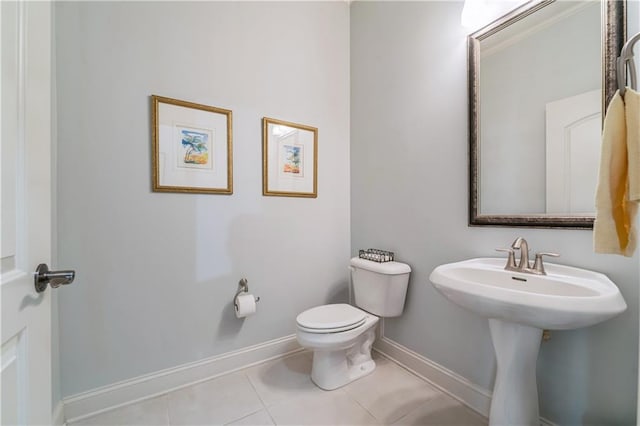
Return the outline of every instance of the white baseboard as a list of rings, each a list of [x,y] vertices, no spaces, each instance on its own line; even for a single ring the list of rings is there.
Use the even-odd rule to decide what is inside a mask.
[[[482,415],[488,418],[491,401],[492,392],[471,382],[465,378],[386,337],[382,337],[375,341],[374,348],[380,353],[401,365],[441,390]],[[543,426],[556,426],[555,424],[541,417],[539,423]]]
[[[62,401],[59,401],[54,408],[52,416],[52,425],[57,426],[62,426],[65,424],[64,411],[64,406]]]
[[[455,398],[487,418],[491,401],[491,392],[478,386],[461,376],[445,368],[434,362],[386,337],[383,337],[376,341],[374,345],[377,350],[387,357],[395,361],[432,384],[439,389]]]
[[[247,367],[303,350],[297,342],[295,335],[291,335],[206,359],[159,371],[95,389],[90,391],[64,398],[64,412],[67,422],[79,420],[108,410],[153,397]]]

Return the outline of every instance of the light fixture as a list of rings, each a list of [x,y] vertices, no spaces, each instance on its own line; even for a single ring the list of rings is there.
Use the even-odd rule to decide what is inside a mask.
[[[470,33],[475,31],[490,23],[497,18],[529,1],[530,0],[465,0],[461,16],[461,25],[467,29]]]

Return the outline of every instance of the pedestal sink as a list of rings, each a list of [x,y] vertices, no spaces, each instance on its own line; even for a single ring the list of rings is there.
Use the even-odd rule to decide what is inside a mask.
[[[497,258],[479,258],[437,266],[429,277],[435,288],[451,301],[488,319],[497,361],[497,372],[489,417],[490,425],[539,425],[536,377],[536,363],[543,329],[564,330],[590,326],[606,320],[626,310],[626,304],[616,285],[603,274],[582,269],[545,262],[546,276],[503,270],[507,259]]]

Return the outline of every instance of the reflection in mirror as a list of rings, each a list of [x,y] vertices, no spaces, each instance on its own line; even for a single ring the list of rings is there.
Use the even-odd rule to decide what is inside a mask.
[[[482,141],[480,163],[480,214],[520,214],[565,213],[592,214],[598,164],[583,164],[583,160],[597,158],[601,111],[600,106],[601,90],[600,5],[595,2],[555,2],[480,41],[480,137]],[[568,150],[553,148],[554,154],[568,157],[554,162],[560,168],[547,173],[546,156],[549,136],[562,147],[566,142]],[[560,205],[547,206],[548,190],[568,193],[570,200],[578,195],[581,211],[571,202]],[[562,121],[558,126],[559,135],[545,133],[545,120]],[[583,180],[573,175],[589,166],[591,174]],[[590,103],[584,112],[572,111],[583,106],[585,94]],[[570,135],[577,132],[587,137],[586,142]],[[549,108],[559,116],[549,116]],[[586,201],[580,196],[587,192]],[[563,131],[571,133],[564,138]],[[589,149],[594,154],[585,155]],[[555,193],[550,198],[558,198]]]
[[[603,97],[602,81],[614,78],[615,71],[608,58],[616,56],[619,47],[610,48],[613,39],[616,47],[624,41],[615,27],[621,24],[621,2],[605,2],[608,8],[602,19],[601,3],[591,1],[577,2],[546,1],[526,5],[469,37],[471,182],[470,207],[470,225],[593,227],[594,197],[598,169]],[[610,97],[608,83],[604,95]]]

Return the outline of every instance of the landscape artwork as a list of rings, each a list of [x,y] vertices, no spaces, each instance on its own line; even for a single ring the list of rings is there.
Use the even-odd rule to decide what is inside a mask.
[[[212,155],[213,134],[212,130],[202,129],[196,129],[184,126],[176,126],[178,136],[178,140],[176,144],[177,154],[177,165],[179,168],[206,169],[212,170],[213,166]]]
[[[303,146],[299,145],[282,145],[281,162],[281,172],[286,175],[298,177],[303,177],[303,173],[302,164]]]

